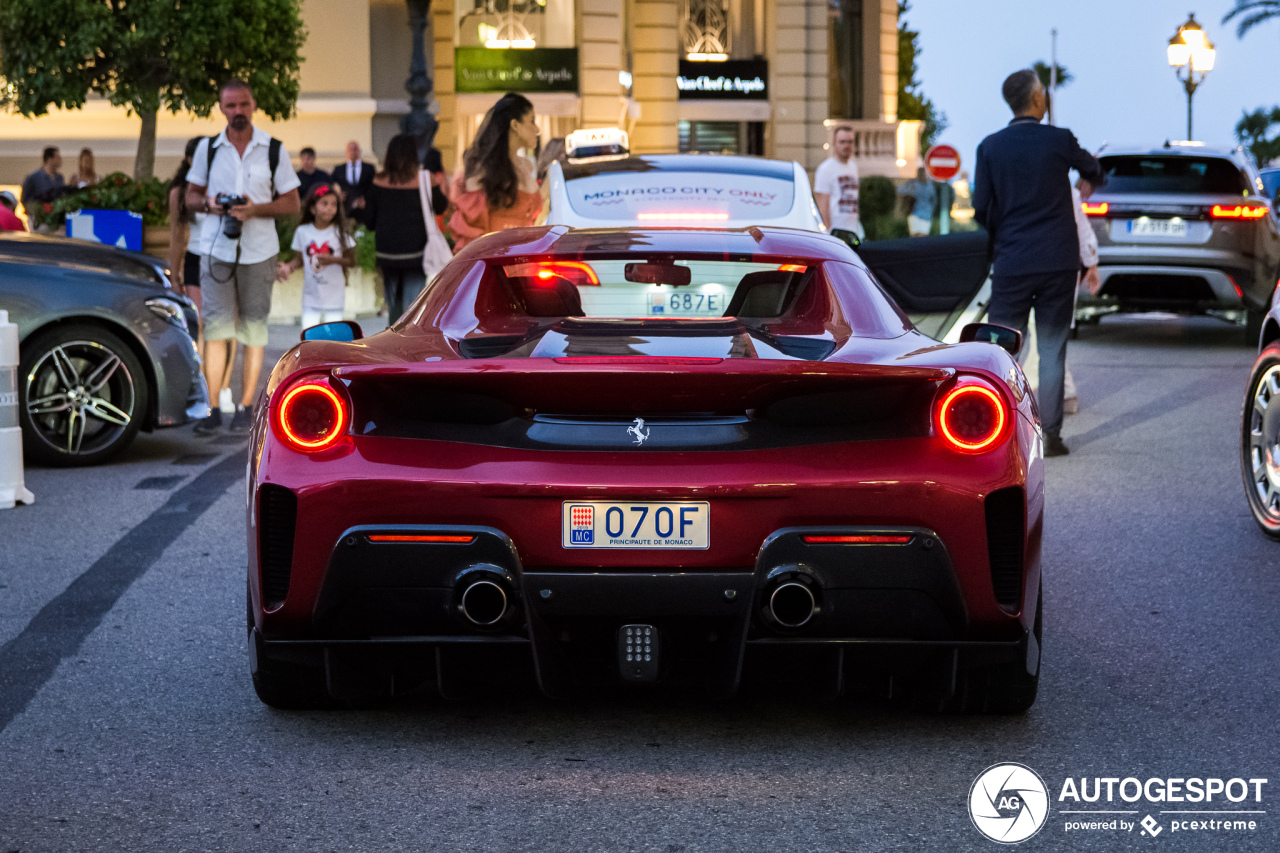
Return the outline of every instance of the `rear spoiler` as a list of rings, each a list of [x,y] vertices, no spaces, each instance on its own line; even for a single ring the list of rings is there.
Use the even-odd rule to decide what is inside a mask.
[[[951,369],[778,360],[594,357],[542,359],[493,359],[412,364],[343,366],[333,370],[335,378],[356,386],[379,386],[383,394],[432,393],[479,395],[496,398],[518,409],[586,414],[700,413],[733,414],[765,406],[784,398],[832,393],[935,385],[955,375]]]

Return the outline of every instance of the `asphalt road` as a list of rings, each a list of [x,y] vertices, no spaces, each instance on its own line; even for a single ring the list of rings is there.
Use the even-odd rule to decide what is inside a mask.
[[[406,702],[379,711],[283,713],[259,704],[248,679],[243,622],[244,533],[243,448],[234,439],[199,440],[186,428],[142,437],[124,460],[90,471],[28,470],[37,505],[0,512],[0,851],[213,850],[860,851],[995,850],[971,823],[965,804],[975,776],[995,762],[1020,761],[1038,772],[1050,788],[1050,816],[1027,850],[1280,850],[1280,691],[1275,652],[1280,643],[1280,547],[1256,531],[1244,501],[1236,452],[1240,408],[1252,354],[1237,330],[1209,320],[1105,320],[1070,346],[1083,409],[1063,430],[1072,455],[1048,461],[1043,678],[1038,703],[1026,716],[943,718],[851,704],[756,698],[725,704],[662,701],[561,703],[532,697],[485,703]],[[1092,805],[1156,818],[1161,832],[1066,831],[1067,810],[1091,807],[1057,800],[1066,777],[1268,779],[1261,803],[1159,804]],[[1170,822],[1160,809],[1252,809],[1253,832],[1174,832]]]

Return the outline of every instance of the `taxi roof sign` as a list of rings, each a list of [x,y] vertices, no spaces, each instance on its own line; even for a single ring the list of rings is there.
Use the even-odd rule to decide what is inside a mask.
[[[587,162],[606,159],[615,159],[629,156],[630,151],[628,134],[619,128],[585,129],[571,132],[565,139],[566,157],[572,162]]]

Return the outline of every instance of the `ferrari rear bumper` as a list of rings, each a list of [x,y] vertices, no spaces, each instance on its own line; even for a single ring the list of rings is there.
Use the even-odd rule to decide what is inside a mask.
[[[434,690],[446,696],[465,696],[480,689],[532,683],[549,696],[567,696],[634,682],[698,689],[716,697],[734,694],[743,683],[803,680],[821,692],[845,693],[849,684],[897,671],[928,669],[945,682],[964,667],[1028,661],[1034,640],[1013,617],[1003,632],[973,630],[947,547],[933,531],[916,527],[800,527],[777,530],[764,541],[754,567],[712,571],[609,569],[524,570],[511,540],[495,528],[427,525],[360,526],[346,530],[333,550],[307,633],[252,630],[255,656],[324,666],[330,692],[337,697]],[[652,633],[652,665],[631,670],[631,627]]]

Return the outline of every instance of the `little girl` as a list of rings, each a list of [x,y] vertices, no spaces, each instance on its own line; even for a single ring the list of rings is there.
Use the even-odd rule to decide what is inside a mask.
[[[346,269],[355,264],[354,241],[347,233],[345,216],[335,188],[329,183],[319,183],[312,188],[303,203],[300,223],[295,232],[291,248],[297,253],[293,261],[278,263],[277,280],[282,281],[300,267],[304,267],[304,284],[302,302],[302,325],[304,329],[321,323],[342,320],[345,299]]]

